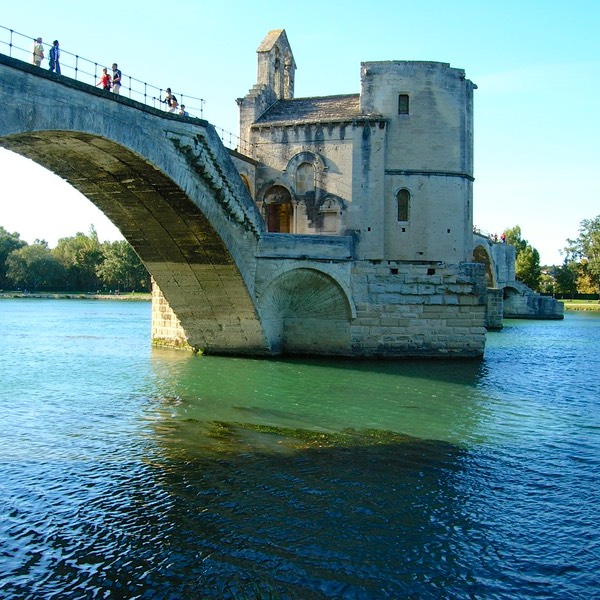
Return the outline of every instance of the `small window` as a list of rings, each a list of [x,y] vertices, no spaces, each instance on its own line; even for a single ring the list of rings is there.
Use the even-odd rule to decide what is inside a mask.
[[[398,221],[402,221],[405,222],[409,220],[409,214],[410,194],[407,189],[402,189],[397,192],[396,196],[397,202],[397,215]]]
[[[403,115],[409,115],[409,94],[400,94],[398,97],[398,114]]]

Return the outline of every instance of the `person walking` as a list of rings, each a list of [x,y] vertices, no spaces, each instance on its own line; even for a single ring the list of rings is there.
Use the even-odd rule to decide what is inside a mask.
[[[32,63],[39,68],[44,57],[44,51],[41,37],[39,37],[34,41],[33,50],[33,56]]]
[[[121,86],[122,74],[118,67],[118,63],[113,63],[112,68],[113,73],[112,78],[112,89],[113,93],[119,95]]]
[[[178,107],[178,103],[177,98],[173,95],[172,94],[171,98],[168,111],[170,113],[176,113]]]
[[[108,73],[108,71],[106,67],[102,68],[102,73],[100,81],[96,84],[97,86],[102,85],[103,89],[106,91],[110,91],[112,78],[111,77]]]
[[[161,102],[166,104],[167,106],[167,110],[170,108],[171,104],[171,100],[173,97],[172,92],[170,87],[167,87],[165,91],[165,96],[164,100],[161,100]]]
[[[58,40],[55,40],[51,49],[49,53],[49,69],[51,72],[55,72],[60,75],[61,74],[60,61],[60,55],[59,44]]]

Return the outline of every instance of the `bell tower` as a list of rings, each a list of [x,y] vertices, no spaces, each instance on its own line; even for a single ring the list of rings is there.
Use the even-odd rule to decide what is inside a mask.
[[[248,129],[270,107],[277,101],[294,99],[294,85],[296,65],[284,28],[270,31],[257,49],[258,63],[257,82],[245,97],[237,100],[240,111],[240,136],[249,140]]]
[[[273,90],[276,100],[283,100],[294,99],[294,80],[296,64],[284,29],[270,31],[257,49],[258,59],[258,70],[257,85],[264,85]]]

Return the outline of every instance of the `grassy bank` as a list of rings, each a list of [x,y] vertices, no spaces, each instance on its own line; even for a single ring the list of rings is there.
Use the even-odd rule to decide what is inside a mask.
[[[0,291],[0,299],[7,298],[35,298],[58,299],[95,299],[104,300],[137,301],[151,301],[151,293],[128,292],[108,294],[100,294],[80,292],[32,292],[10,291]]]
[[[600,301],[596,300],[560,300],[563,302],[565,310],[582,311],[596,311],[600,312]]]

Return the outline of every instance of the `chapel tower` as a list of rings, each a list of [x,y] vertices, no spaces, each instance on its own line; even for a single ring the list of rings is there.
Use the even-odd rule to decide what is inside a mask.
[[[237,100],[240,111],[240,136],[244,139],[249,139],[248,129],[251,124],[257,121],[264,112],[277,101],[284,100],[290,100],[294,98],[294,84],[296,65],[286,33],[284,29],[278,29],[269,32],[257,49],[258,59],[258,65],[257,82],[246,96]]]

